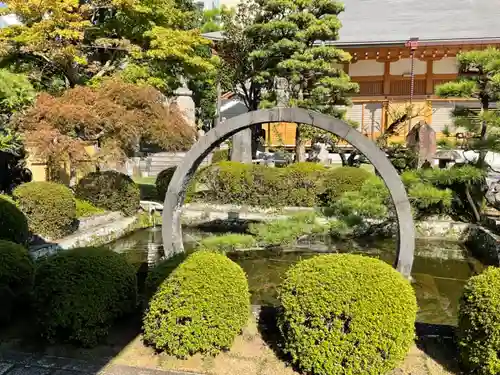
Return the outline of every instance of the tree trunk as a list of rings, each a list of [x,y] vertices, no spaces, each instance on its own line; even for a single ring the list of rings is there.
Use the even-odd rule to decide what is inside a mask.
[[[485,164],[485,159],[487,154],[487,150],[481,149],[479,152],[479,156],[477,165],[480,169],[486,167]],[[487,137],[487,124],[485,120],[482,121],[482,122],[480,138],[482,142],[486,141]],[[482,111],[483,113],[489,110],[489,102],[487,99],[483,99],[482,102]]]
[[[297,124],[296,130],[295,143],[295,156],[296,154],[295,162],[303,162],[306,160],[305,143],[301,135],[301,125]]]

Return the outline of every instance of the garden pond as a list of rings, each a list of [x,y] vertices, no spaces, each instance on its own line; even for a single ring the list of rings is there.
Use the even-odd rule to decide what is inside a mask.
[[[413,283],[419,306],[417,321],[429,324],[456,325],[459,300],[466,281],[471,276],[481,272],[483,265],[471,256],[463,245],[456,242],[428,240],[417,240],[415,257],[412,271]],[[364,254],[378,258],[392,264],[395,259],[396,243],[394,239],[355,241],[302,243],[290,248],[266,250],[242,251],[227,254],[228,256],[241,266],[248,276],[252,302],[255,305],[277,305],[276,290],[288,268],[299,261],[323,253],[349,253]],[[139,266],[142,270],[146,270],[161,258],[163,254],[161,234],[161,226],[137,231],[108,245],[116,252],[124,253],[130,261]],[[201,238],[216,234],[198,229],[185,228],[183,232],[186,251],[193,249]]]

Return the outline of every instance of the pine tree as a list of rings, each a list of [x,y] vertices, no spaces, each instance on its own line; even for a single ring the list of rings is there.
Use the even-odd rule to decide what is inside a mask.
[[[465,128],[467,132],[464,146],[466,150],[478,151],[477,166],[482,168],[486,167],[485,159],[487,151],[500,151],[500,116],[493,108],[493,104],[500,101],[500,49],[490,48],[485,50],[467,52],[457,55],[459,67],[459,77],[456,81],[441,85],[435,90],[438,96],[446,98],[473,98],[478,100],[480,105],[480,113],[470,108],[461,106],[456,108],[453,113],[455,128]]]
[[[334,0],[258,0],[259,11],[254,23],[246,29],[246,33],[254,41],[254,45],[261,45],[262,47],[252,52],[251,57],[255,62],[255,66],[260,67],[259,78],[269,88],[265,94],[265,100],[260,106],[269,106],[282,105],[310,109],[340,118],[344,117],[344,111],[338,107],[351,104],[348,95],[357,91],[358,85],[352,82],[343,69],[343,64],[350,63],[351,55],[331,45],[331,41],[338,39],[338,33],[341,26],[338,16],[344,9],[342,4]],[[297,123],[296,142],[296,161],[303,161],[305,156],[305,140],[313,138],[318,132],[309,126]]]

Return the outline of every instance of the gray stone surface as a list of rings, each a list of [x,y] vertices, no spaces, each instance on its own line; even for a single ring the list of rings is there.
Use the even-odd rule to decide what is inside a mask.
[[[308,124],[330,132],[344,139],[360,151],[374,166],[384,181],[390,193],[395,206],[398,222],[398,242],[396,267],[404,276],[409,277],[413,262],[415,242],[415,230],[409,201],[403,184],[397,172],[387,157],[373,142],[343,121],[319,113],[297,108],[276,108],[269,110],[260,110],[246,113],[230,119],[211,130],[192,147],[174,174],[165,197],[162,232],[164,247],[167,257],[184,251],[181,224],[182,207],[185,197],[187,187],[192,177],[203,160],[216,146],[241,130],[246,129],[255,124],[282,122]]]
[[[250,129],[246,129],[239,132],[232,137],[232,143],[230,159],[232,161],[244,163],[252,163],[252,135]]]
[[[497,25],[500,14],[500,8],[495,0],[421,0],[417,2],[409,0],[351,0],[345,2],[345,11],[340,14],[340,20],[342,24],[339,34],[339,41],[332,42],[341,45],[360,44],[382,42],[398,42],[402,44],[413,36],[425,41],[484,38],[499,38],[500,34]],[[222,32],[218,31],[205,34],[208,39],[219,40],[223,37]]]
[[[36,356],[28,353],[10,352],[0,352],[0,375],[186,375],[187,373],[174,372],[135,367],[120,365],[108,365],[108,361],[99,360],[87,361],[68,358],[49,356]]]

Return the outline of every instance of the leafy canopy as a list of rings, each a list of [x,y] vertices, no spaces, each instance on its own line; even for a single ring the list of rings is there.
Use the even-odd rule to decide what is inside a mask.
[[[5,8],[0,11],[5,14],[14,14],[23,24],[0,29],[0,50],[4,64],[13,64],[19,69],[34,68],[63,79],[67,87],[120,72],[127,81],[148,83],[165,93],[170,94],[183,83],[181,77],[187,78],[215,69],[216,59],[199,53],[209,47],[209,43],[195,28],[200,21],[197,9],[191,1],[157,0],[115,0],[108,2],[64,0],[60,1],[47,0],[37,1],[8,0]],[[20,65],[19,61],[30,61],[30,67]]]
[[[40,95],[35,104],[16,124],[19,130],[25,134],[26,140],[32,144],[36,154],[53,162],[69,160],[77,164],[89,158],[85,148],[90,144],[99,144],[96,160],[104,162],[109,159],[116,161],[134,149],[139,139],[154,142],[168,150],[175,151],[188,149],[195,140],[195,131],[185,120],[181,112],[175,104],[165,104],[165,98],[160,92],[149,86],[141,86],[114,79],[105,81],[96,87],[76,86],[57,98],[45,93]]]

